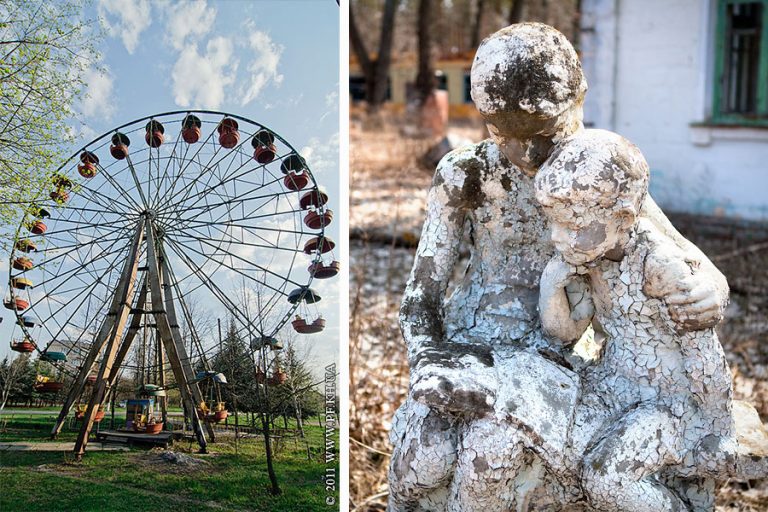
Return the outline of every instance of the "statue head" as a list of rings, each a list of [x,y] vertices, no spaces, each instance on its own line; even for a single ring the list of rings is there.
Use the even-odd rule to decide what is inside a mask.
[[[587,86],[577,54],[564,35],[552,27],[539,23],[521,23],[504,28],[485,39],[477,50],[471,71],[471,95],[476,107],[486,120],[492,136],[512,162],[526,170],[534,172],[546,159],[556,142],[581,128],[582,106]]]
[[[643,156],[637,147],[619,135],[603,130],[586,130],[562,142],[535,176],[535,188],[536,198],[550,222],[552,242],[566,261],[574,265],[588,264],[617,249],[616,253],[621,255],[635,225],[648,189],[649,169]]]

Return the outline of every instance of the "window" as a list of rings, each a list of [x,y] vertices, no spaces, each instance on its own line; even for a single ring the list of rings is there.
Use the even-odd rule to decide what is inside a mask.
[[[349,84],[349,90],[352,102],[362,101],[366,101],[366,80],[364,76],[356,75],[350,75]],[[391,79],[388,78],[385,100],[391,100]]]
[[[715,123],[760,126],[768,126],[768,0],[719,0],[717,20],[714,102],[712,119]]]
[[[471,74],[468,69],[464,74],[464,103],[473,103],[471,96]]]
[[[366,97],[366,92],[365,78],[361,76],[354,76],[350,75],[349,89],[352,101],[364,101]]]
[[[435,73],[436,85],[437,90],[448,90],[448,86],[447,75],[443,71],[439,70]]]

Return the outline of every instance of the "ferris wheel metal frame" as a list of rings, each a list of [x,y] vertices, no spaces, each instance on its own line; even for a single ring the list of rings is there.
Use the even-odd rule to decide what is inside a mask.
[[[75,402],[79,401],[89,383],[93,385],[75,447],[78,458],[85,452],[90,432],[108,394],[116,384],[120,369],[127,366],[126,359],[138,332],[151,321],[157,337],[161,384],[165,387],[165,366],[161,357],[166,356],[201,451],[206,451],[207,438],[215,442],[215,433],[210,422],[200,418],[197,405],[205,402],[192,363],[192,354],[187,352],[181,333],[177,305],[196,338],[193,320],[180,285],[183,280],[196,281],[194,290],[205,288],[226,308],[235,315],[252,339],[261,340],[261,349],[272,341],[280,330],[303,303],[310,304],[319,300],[319,295],[309,287],[315,277],[331,277],[338,272],[338,262],[325,266],[321,256],[332,250],[335,243],[325,235],[325,228],[333,217],[326,205],[328,197],[319,187],[314,175],[296,150],[281,136],[264,125],[235,114],[208,110],[178,110],[143,117],[123,124],[97,137],[74,153],[56,172],[51,181],[56,190],[50,193],[52,210],[66,209],[70,190],[87,193],[89,208],[81,207],[80,219],[72,221],[72,213],[63,223],[75,225],[67,231],[75,246],[83,232],[96,230],[90,241],[110,236],[129,244],[114,256],[109,267],[96,268],[95,259],[113,255],[96,255],[89,261],[81,260],[81,267],[66,271],[63,281],[79,275],[90,264],[87,274],[97,281],[96,285],[85,284],[75,297],[87,292],[90,300],[99,286],[105,290],[103,304],[92,307],[89,301],[86,312],[93,317],[86,326],[76,326],[81,338],[89,329],[95,333],[86,354],[73,374],[74,380],[51,433],[52,437],[57,437]],[[227,250],[208,239],[199,230],[193,237],[201,248],[185,252],[189,247],[174,235],[184,230],[196,231],[196,219],[202,215],[169,219],[169,215],[179,215],[189,197],[197,198],[189,207],[209,213],[214,224],[213,214],[220,206],[228,215],[228,226],[233,224],[231,203],[242,206],[244,201],[264,199],[249,215],[243,206],[240,223],[260,218],[255,213],[283,192],[248,198],[253,189],[240,194],[234,189],[238,179],[247,184],[248,180],[241,177],[260,168],[266,173],[273,162],[279,162],[283,176],[271,176],[270,186],[282,182],[290,193],[303,191],[298,210],[293,211],[294,230],[261,227],[278,233],[273,248],[268,243],[252,244],[268,250],[287,249],[278,246],[282,232],[290,232],[295,239],[294,253],[286,277],[261,264],[249,262],[228,250],[237,240],[227,240]],[[196,176],[183,183],[182,175],[192,161],[185,156],[173,157],[182,137],[189,147],[200,140],[188,141],[190,115],[197,120],[197,136],[202,137],[200,116],[218,117],[219,145],[230,151],[213,164],[199,162],[200,175],[208,169],[213,174],[227,156],[242,153],[241,147],[250,141],[255,151],[252,159],[241,160],[242,173],[228,176],[232,162],[217,183],[211,184],[211,175],[201,189]],[[261,315],[237,315],[238,306],[216,282],[206,274],[205,264],[213,259],[205,250],[210,245],[213,255],[225,255],[231,263],[221,261],[211,275],[224,268],[270,289],[269,312],[273,312],[279,298],[285,298],[288,305],[282,315],[266,331]],[[22,290],[33,287],[26,274],[35,267],[19,269],[17,252],[29,252],[30,239],[20,237],[24,229],[33,232],[47,227],[37,224],[45,201],[38,201],[27,213],[18,229],[10,260],[9,280],[10,300],[6,305],[15,312],[24,337],[43,357],[67,328],[74,329],[72,317],[56,320],[57,333],[49,331],[51,338],[42,351],[33,334],[34,323],[30,326],[22,312],[33,302],[30,295],[26,307],[21,308],[15,291],[23,280]],[[128,152],[129,138],[122,130],[146,122],[149,176],[143,181]],[[170,156],[160,157],[164,129],[160,120],[185,115]],[[291,278],[298,252],[304,252],[312,257],[307,281],[303,284]],[[103,166],[95,155],[108,144],[107,139],[112,141],[110,151],[116,160],[126,162],[127,166],[112,174],[109,166]],[[165,206],[159,202],[162,192],[174,193],[178,181],[182,181],[182,199]],[[109,196],[99,190],[107,184],[125,200],[124,208],[109,201]],[[174,158],[178,158],[179,173],[164,192],[162,187]],[[295,230],[295,219],[307,210],[314,216],[311,224],[306,217],[303,222],[314,231]],[[191,272],[181,279],[176,278],[171,263],[172,255]],[[77,171],[86,180],[76,185],[65,172],[75,170],[72,162],[79,158],[82,162]],[[83,220],[83,213],[101,218],[98,230]],[[88,180],[97,175],[105,176],[100,188],[88,187]],[[66,313],[67,302],[44,320],[49,321]],[[269,161],[258,160],[259,152],[265,148],[274,153]],[[302,324],[306,333],[319,332],[324,326],[324,319],[321,326]],[[152,179],[152,153],[156,149],[157,182]],[[288,151],[278,156],[273,141],[279,141]],[[198,356],[207,364],[202,343],[197,338]],[[212,130],[195,154],[208,144],[214,145]],[[239,129],[237,121],[259,130],[253,133]],[[94,323],[106,308],[106,313],[97,331]],[[266,283],[270,279],[282,279],[281,287]],[[44,282],[54,282],[61,277],[52,273]],[[167,400],[160,400],[165,423]],[[167,158],[166,167],[161,176],[160,165],[162,158]],[[305,236],[312,236],[301,249],[300,239]],[[202,267],[195,262],[195,257],[207,259]],[[219,203],[209,203],[208,195],[219,198]],[[240,265],[252,264],[253,268],[244,269],[236,266],[235,261]],[[298,285],[292,292],[285,291],[288,284]],[[66,361],[57,366],[62,372],[67,370]],[[125,218],[107,222],[109,215]],[[46,291],[45,299],[52,300],[52,292]],[[253,276],[263,272],[263,282]],[[94,383],[91,372],[98,365]],[[116,176],[124,172],[122,185]],[[74,340],[69,347],[70,353],[77,344]],[[241,223],[242,239],[244,244],[245,230]],[[59,236],[68,236],[61,231],[53,230]],[[248,135],[240,140],[240,130]],[[275,212],[281,199],[275,199]],[[297,176],[306,182],[301,187]],[[218,156],[218,146],[211,158]],[[52,247],[53,254],[62,248]],[[233,182],[232,191],[225,190]],[[199,206],[202,197],[206,206]],[[294,328],[301,332],[294,319]],[[251,160],[258,163],[250,168]],[[237,138],[231,133],[233,125]],[[138,127],[128,134],[140,131]]]

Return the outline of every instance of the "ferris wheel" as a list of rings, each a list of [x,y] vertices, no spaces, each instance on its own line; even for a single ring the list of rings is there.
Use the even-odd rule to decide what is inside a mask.
[[[200,418],[201,379],[215,375],[206,367],[201,374],[193,367],[206,364],[209,349],[195,332],[195,314],[184,299],[193,294],[204,299],[206,308],[223,308],[249,335],[252,349],[280,349],[279,331],[288,324],[301,334],[322,332],[326,321],[312,310],[320,296],[312,281],[336,276],[341,268],[333,253],[335,243],[324,232],[333,219],[326,194],[301,156],[285,139],[264,125],[236,115],[210,111],[176,111],[143,118],[112,129],[83,147],[55,172],[43,197],[27,209],[11,252],[8,294],[3,305],[15,312],[18,334],[10,346],[15,352],[35,353],[55,369],[53,375],[39,376],[36,389],[44,394],[62,391],[65,375],[74,380],[52,434],[57,435],[67,415],[89,385],[92,389],[89,405],[80,411],[84,421],[75,451],[82,455],[92,423],[103,416],[102,404],[121,367],[132,369],[142,376],[144,394],[165,397],[165,371],[172,372],[187,411],[199,411],[191,420],[201,448],[205,449],[204,425],[210,437],[214,434],[206,420],[219,421],[227,415],[220,408]],[[258,291],[257,314],[243,314],[238,303],[238,286]],[[142,359],[129,363],[128,354],[138,332],[143,331]],[[188,343],[181,339],[180,324],[193,333]]]

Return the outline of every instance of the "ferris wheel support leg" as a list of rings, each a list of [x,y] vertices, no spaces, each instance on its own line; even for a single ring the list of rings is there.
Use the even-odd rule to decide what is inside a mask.
[[[189,413],[194,432],[202,453],[207,452],[207,441],[197,414],[196,399],[190,388],[197,384],[190,384],[193,379],[187,375],[185,365],[189,365],[188,357],[182,362],[181,357],[184,352],[183,347],[179,350],[174,338],[169,316],[165,308],[167,303],[164,299],[164,290],[160,276],[159,258],[151,222],[147,219],[147,266],[153,313],[159,334],[167,355],[185,407]]]
[[[86,379],[93,369],[96,359],[114,330],[116,315],[119,306],[118,295],[114,297],[108,314],[104,320],[78,373],[68,393],[56,422],[51,432],[51,438],[54,439],[58,436],[71,410],[75,403],[81,396],[85,387]],[[139,228],[134,241],[134,247],[137,252],[140,241],[137,237],[141,237],[142,229]],[[126,262],[121,275],[124,275],[131,270],[130,257]],[[115,314],[110,314],[114,311]]]
[[[107,386],[109,390],[115,385],[120,368],[141,326],[143,312],[140,311],[133,314],[131,320],[128,330],[117,353],[111,370],[107,378]],[[139,297],[137,301],[137,305],[143,305],[146,299],[147,293],[146,275],[142,280]]]
[[[161,254],[159,261],[161,272],[161,276],[165,298],[165,306],[170,324],[174,343],[182,363],[182,367],[187,377],[187,381],[190,382],[190,390],[195,401],[198,404],[205,400],[195,380],[195,374],[192,368],[191,361],[186,351],[180,331],[174,303],[173,287],[170,283],[170,272],[165,257]],[[206,422],[204,424],[211,442],[215,443],[215,433],[210,423]]]
[[[92,370],[97,357],[106,341],[106,337],[110,334],[114,323],[114,317],[107,317],[99,332],[100,333],[107,331],[103,338],[99,337],[99,339],[103,339],[102,343],[94,342],[68,393],[56,422],[51,432],[51,439],[56,439],[62,428],[73,406],[82,394],[84,389],[87,377]]]
[[[139,261],[139,250],[144,234],[143,227],[140,223],[136,231],[128,258],[122,271],[108,315],[112,317],[112,328],[108,330],[104,329],[108,322],[103,325],[104,332],[100,332],[95,344],[102,345],[107,342],[93,392],[85,413],[82,426],[77,439],[74,450],[77,460],[81,460],[84,453],[96,414],[104,396],[108,390],[108,377],[112,370],[118,351],[118,346],[130,312]]]
[[[166,385],[165,360],[165,354],[163,350],[162,351],[158,345],[157,355],[158,359],[158,372],[159,370],[158,381],[159,385],[164,389]],[[167,396],[160,396],[158,400],[161,410],[163,424],[167,426]]]

